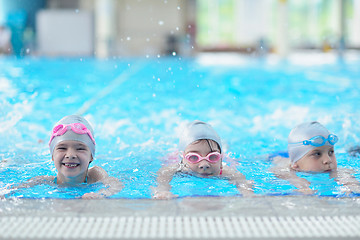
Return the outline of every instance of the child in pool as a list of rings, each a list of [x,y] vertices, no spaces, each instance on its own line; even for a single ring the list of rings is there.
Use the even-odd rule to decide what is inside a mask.
[[[212,127],[207,123],[199,121],[194,121],[187,125],[179,140],[179,148],[181,151],[181,162],[162,167],[158,172],[157,182],[158,186],[154,189],[153,198],[158,199],[168,199],[176,197],[175,195],[170,192],[171,188],[170,183],[174,175],[178,172],[188,173],[200,177],[218,177],[227,178],[231,184],[235,184],[240,192],[244,195],[248,195],[253,194],[252,182],[245,179],[245,176],[238,171],[223,164],[222,160],[224,155],[222,151],[221,139]]]
[[[275,166],[271,170],[278,178],[289,180],[298,190],[300,192],[307,194],[311,194],[315,192],[310,188],[310,182],[296,175],[296,172],[312,172],[316,173],[329,172],[331,177],[332,177],[339,183],[347,187],[348,192],[359,192],[359,183],[352,175],[350,169],[337,169],[337,162],[334,150],[334,145],[338,142],[338,137],[335,135],[330,133],[324,126],[317,122],[306,122],[295,127],[290,133],[288,137],[288,157],[283,155],[275,157],[273,159]]]
[[[44,183],[53,183],[64,186],[70,186],[84,183],[91,184],[97,182],[101,182],[107,187],[102,189],[97,192],[91,192],[85,194],[81,197],[86,199],[99,198],[110,196],[120,191],[123,187],[122,183],[117,178],[109,177],[106,171],[100,167],[96,166],[89,168],[90,163],[93,161],[95,153],[95,141],[92,127],[86,119],[80,116],[74,115],[69,115],[60,120],[53,129],[49,144],[52,160],[58,172],[56,176],[40,176],[29,179],[27,182],[15,187],[15,189],[29,187]]]

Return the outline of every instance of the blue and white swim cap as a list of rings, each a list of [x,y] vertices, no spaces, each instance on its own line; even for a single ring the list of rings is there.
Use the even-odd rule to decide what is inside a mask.
[[[212,127],[210,124],[197,120],[194,121],[186,125],[183,131],[180,136],[179,141],[179,149],[180,151],[184,151],[188,145],[198,140],[207,139],[215,141],[219,146],[220,147],[220,151],[222,151],[222,147],[221,140],[217,133],[216,132]]]
[[[49,144],[51,155],[52,155],[56,145],[63,141],[69,140],[72,141],[78,141],[83,143],[87,146],[88,146],[91,152],[93,157],[95,157],[95,142],[90,138],[88,134],[78,134],[71,130],[67,130],[64,134],[56,136],[52,138]],[[56,123],[54,127],[61,125],[65,125],[69,124],[78,123],[82,124],[90,131],[92,136],[94,136],[93,128],[87,120],[81,116],[77,115],[68,115],[70,116],[66,116]]]
[[[301,159],[304,155],[315,148],[317,147],[309,143],[308,145],[301,144],[297,144],[315,137],[317,136],[321,136],[326,139],[329,137],[330,133],[325,127],[318,122],[314,121],[315,122],[309,122],[303,123],[299,125],[292,129],[288,137],[288,148],[289,156],[291,163],[294,163]],[[331,146],[337,142],[331,144],[328,140],[322,145],[327,145]]]

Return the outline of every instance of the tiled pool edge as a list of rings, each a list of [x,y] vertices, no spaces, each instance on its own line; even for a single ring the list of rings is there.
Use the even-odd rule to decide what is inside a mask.
[[[360,215],[360,197],[352,198],[319,197],[313,196],[272,196],[260,197],[251,198],[231,197],[197,197],[168,200],[134,199],[103,199],[99,200],[61,199],[8,199],[0,201],[0,212],[1,216],[54,216],[95,217],[100,216],[104,217],[135,216],[326,216],[349,215]]]
[[[316,217],[312,216],[306,217],[213,217],[195,217],[191,216],[177,217],[167,217],[66,217],[4,217],[0,218],[0,239],[47,239],[330,239],[359,239],[360,235],[360,216],[348,216]]]
[[[145,199],[64,200],[58,199],[9,199],[0,201],[0,239],[124,239],[330,239],[360,239],[360,198],[347,198],[282,196],[284,197],[265,197],[243,198],[237,197],[185,198],[166,201]]]

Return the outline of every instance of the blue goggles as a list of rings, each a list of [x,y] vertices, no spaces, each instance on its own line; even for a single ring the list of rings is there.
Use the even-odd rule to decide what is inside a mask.
[[[296,144],[311,145],[317,147],[319,147],[325,145],[327,141],[332,145],[333,145],[338,142],[338,138],[336,135],[332,134],[328,135],[328,138],[326,138],[322,137],[324,136],[316,136],[308,140],[305,140],[300,142],[292,143],[288,143],[291,144]]]

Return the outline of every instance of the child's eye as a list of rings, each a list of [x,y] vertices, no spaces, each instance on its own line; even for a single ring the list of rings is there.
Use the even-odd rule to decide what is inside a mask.
[[[66,150],[66,147],[58,147],[55,149],[60,150]]]
[[[320,152],[317,152],[313,153],[313,156],[318,157],[322,156],[321,155],[321,153]]]
[[[335,155],[334,154],[334,150],[330,150],[329,152],[329,156]]]
[[[83,148],[81,147],[76,149],[79,151],[87,150],[85,149],[87,148]]]
[[[193,162],[197,161],[198,159],[198,157],[194,155],[193,155],[189,157],[189,160]]]

